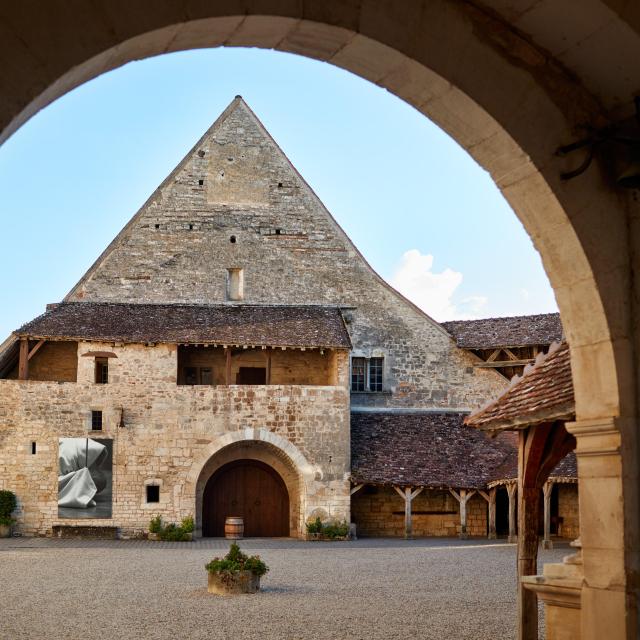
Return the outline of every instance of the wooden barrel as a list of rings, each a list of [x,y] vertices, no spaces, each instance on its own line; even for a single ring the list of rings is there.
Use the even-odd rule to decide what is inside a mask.
[[[242,517],[230,516],[225,519],[225,538],[230,539],[242,539],[244,532],[244,521]]]

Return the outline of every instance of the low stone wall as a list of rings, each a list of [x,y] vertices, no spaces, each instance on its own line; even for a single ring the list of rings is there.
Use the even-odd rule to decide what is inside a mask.
[[[404,501],[392,487],[375,487],[368,484],[351,497],[351,519],[356,524],[358,536],[385,537],[404,537]],[[457,536],[461,529],[460,525],[459,504],[449,491],[424,489],[412,502],[412,529],[414,537],[449,536]],[[470,536],[487,536],[487,504],[483,497],[476,494],[467,503],[467,531]]]
[[[579,537],[580,533],[578,491],[578,487],[577,483],[559,483],[556,485],[558,493],[558,516],[560,519],[558,529],[558,535],[564,538],[575,539]]]

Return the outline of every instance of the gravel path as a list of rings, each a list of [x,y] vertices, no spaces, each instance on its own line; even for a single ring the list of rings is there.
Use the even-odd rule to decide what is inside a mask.
[[[263,592],[252,596],[218,597],[207,594],[204,564],[228,545],[220,540],[185,543],[14,539],[0,541],[0,579],[2,586],[0,638],[68,640],[135,639],[350,640],[438,639],[463,640],[507,639],[514,637],[515,605],[515,546],[481,541],[433,540],[363,540],[347,543],[307,543],[285,540],[246,540],[241,547],[262,556],[272,569],[263,580]],[[540,553],[542,562],[559,561],[569,550],[565,547]]]

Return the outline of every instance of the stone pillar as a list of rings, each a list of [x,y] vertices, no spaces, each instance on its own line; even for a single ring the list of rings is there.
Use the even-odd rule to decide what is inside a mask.
[[[626,438],[629,442],[637,430],[638,424],[630,418],[580,420],[566,425],[569,432],[576,436],[579,484],[580,534],[584,572],[584,581],[581,593],[581,640],[614,639],[629,638],[638,607],[638,581],[630,575],[639,558],[633,554],[633,538],[638,532],[638,509],[632,510],[628,503],[638,486],[638,466],[631,466],[629,459],[623,476],[622,458],[626,455],[631,457],[631,444],[627,449],[621,446]]]
[[[506,485],[507,493],[508,491],[509,507],[509,527],[508,542],[513,543],[517,542],[516,515],[516,507],[517,485],[516,483],[510,483]]]
[[[553,549],[553,544],[550,537],[550,518],[551,520],[550,509],[551,497],[553,486],[553,481],[547,481],[543,486],[544,512],[544,535],[542,544],[543,548],[548,550]]]

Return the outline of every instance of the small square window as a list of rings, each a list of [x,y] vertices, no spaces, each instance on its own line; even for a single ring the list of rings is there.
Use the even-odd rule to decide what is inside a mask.
[[[146,485],[146,503],[160,503],[160,487],[157,485]]]
[[[91,415],[91,429],[94,431],[101,431],[103,427],[103,415],[101,410],[92,410]]]

